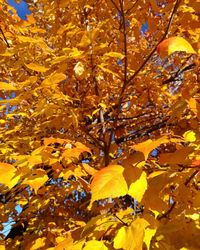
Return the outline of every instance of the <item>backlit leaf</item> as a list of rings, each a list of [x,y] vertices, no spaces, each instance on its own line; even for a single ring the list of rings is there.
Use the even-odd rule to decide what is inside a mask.
[[[195,50],[192,47],[188,41],[182,37],[171,37],[169,38],[164,40],[159,44],[157,48],[157,52],[161,55],[165,55],[165,54],[169,55],[173,53],[178,51],[182,51],[187,53],[196,54]]]
[[[62,73],[55,73],[53,74],[46,79],[41,83],[44,85],[51,86],[56,84],[66,79],[66,75]]]
[[[28,185],[32,188],[34,189],[35,193],[37,193],[38,189],[42,186],[43,186],[45,182],[49,179],[48,176],[47,176],[45,171],[41,169],[36,169],[38,170],[33,171],[31,176],[27,177],[23,182],[23,184],[27,184]]]
[[[92,240],[88,241],[87,241],[84,248],[82,249],[85,250],[95,250],[93,249],[98,250],[108,250],[108,249],[104,244],[102,241]]]
[[[141,176],[134,182],[130,185],[128,193],[130,195],[134,198],[139,202],[141,201],[145,192],[147,188],[147,180],[146,173],[144,172],[142,172]]]
[[[116,58],[123,59],[124,57],[124,55],[120,53],[116,52],[109,52],[105,54],[104,55],[104,56]]]
[[[150,152],[159,146],[164,143],[168,143],[169,141],[169,139],[168,138],[164,136],[165,137],[158,138],[160,139],[154,140],[148,139],[148,140],[138,144],[132,146],[133,149],[137,151],[139,151],[143,153],[145,157],[145,159],[146,161],[148,157],[150,153]]]
[[[189,130],[187,131],[183,134],[183,136],[186,142],[192,142],[196,141],[196,135],[194,131]]]
[[[10,164],[4,163],[1,162],[0,165],[0,184],[3,184],[9,187],[10,188],[11,188],[16,184],[17,184],[18,181],[20,177],[16,172],[16,168]]]
[[[41,65],[39,65],[35,63],[28,63],[30,64],[25,64],[27,68],[28,68],[37,72],[45,72],[49,70],[49,68],[47,68]]]
[[[58,237],[56,238],[56,242],[58,243],[54,248],[54,250],[61,250],[68,249],[72,250],[73,248],[73,238],[72,240],[71,234],[69,234],[65,237]]]
[[[150,249],[152,237],[155,235],[156,231],[156,229],[146,228],[145,231],[144,241],[147,247],[147,250],[149,250]]]
[[[114,239],[114,245],[115,249],[134,250],[142,250],[143,248],[143,241],[145,230],[145,229],[149,224],[146,220],[138,218],[132,222],[130,226],[125,226],[119,229]]]
[[[91,189],[92,193],[91,204],[96,200],[104,199],[107,198],[111,197],[113,198],[126,195],[128,191],[127,183],[126,182],[123,176],[123,173],[124,169],[122,166],[118,165],[110,165],[102,169],[95,174],[91,184]]]
[[[75,65],[74,69],[75,75],[80,76],[84,73],[85,70],[84,67],[83,63],[79,62]]]
[[[16,91],[17,89],[13,86],[10,84],[4,82],[0,82],[0,90],[9,91]]]
[[[45,246],[46,237],[41,237],[43,238],[39,238],[35,240],[33,244],[30,248],[30,250],[38,250]]]

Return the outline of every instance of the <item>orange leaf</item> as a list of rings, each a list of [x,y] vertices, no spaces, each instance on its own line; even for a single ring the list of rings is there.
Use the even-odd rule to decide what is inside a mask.
[[[159,146],[164,143],[168,143],[169,141],[169,139],[165,136],[164,136],[156,140],[154,140],[154,141],[150,139],[141,143],[134,145],[130,148],[132,148],[137,151],[139,151],[143,153],[145,157],[145,159],[146,161],[148,157],[150,152]]]
[[[126,195],[128,191],[128,187],[123,175],[124,168],[122,166],[118,165],[110,165],[106,167],[97,172],[94,176],[94,178],[91,184],[91,189],[92,193],[91,204],[96,200],[104,199],[107,198],[111,197],[113,198]]]
[[[32,171],[32,176],[30,176],[23,181],[23,184],[27,184],[28,185],[32,188],[34,189],[35,193],[37,193],[38,189],[42,186],[43,186],[46,181],[48,180],[48,176],[47,176],[45,171],[41,169],[37,169],[37,170]]]
[[[163,40],[157,47],[157,52],[162,56],[170,55],[171,54],[178,51],[182,51],[187,53],[196,54],[195,50],[193,48],[188,41],[187,41],[182,37],[170,37],[170,38]]]

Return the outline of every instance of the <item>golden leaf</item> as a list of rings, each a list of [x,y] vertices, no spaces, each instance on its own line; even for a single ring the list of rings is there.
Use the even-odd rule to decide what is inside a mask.
[[[74,70],[76,76],[79,76],[83,75],[84,71],[85,71],[84,66],[82,62],[79,62],[75,65]]]
[[[147,160],[150,153],[150,152],[159,146],[164,143],[168,143],[169,141],[169,139],[165,136],[164,136],[156,140],[154,140],[148,139],[148,140],[132,146],[130,147],[137,151],[139,151],[143,153],[145,157],[145,160]]]
[[[182,51],[187,53],[196,54],[195,50],[192,47],[188,41],[187,41],[182,37],[170,37],[170,38],[163,40],[157,47],[157,52],[162,56],[169,55],[173,53],[178,51]]]
[[[17,90],[15,87],[10,84],[4,82],[0,82],[0,90],[9,91],[13,91]]]
[[[49,70],[49,68],[44,67],[44,66],[33,63],[29,63],[31,64],[25,64],[27,68],[28,68],[34,71],[39,72],[45,72]]]
[[[147,188],[147,180],[146,173],[144,172],[142,172],[141,176],[134,182],[130,185],[128,193],[130,195],[134,198],[139,202],[141,201],[145,192]]]
[[[30,250],[37,250],[42,249],[40,248],[45,246],[46,237],[41,237],[43,238],[39,238],[35,240],[33,244],[30,248]]]
[[[187,131],[183,134],[183,136],[186,142],[195,142],[196,140],[196,135],[194,131],[189,130]]]
[[[156,229],[146,228],[145,230],[144,241],[145,245],[146,243],[147,249],[148,250],[150,249],[151,241],[152,238],[155,234],[156,233]]]
[[[107,198],[111,197],[113,198],[126,195],[128,191],[128,187],[123,175],[124,168],[122,166],[118,165],[110,165],[106,167],[97,172],[94,176],[93,180],[91,184],[91,189],[92,193],[91,204],[96,200],[104,199]]]
[[[32,188],[34,189],[35,193],[37,193],[38,189],[42,186],[43,186],[45,182],[49,179],[48,176],[47,176],[45,171],[41,169],[37,169],[37,170],[32,171],[32,175],[26,178],[23,182],[23,184],[27,184],[28,185]]]
[[[149,224],[145,219],[142,219],[138,218],[132,222],[130,226],[125,226],[119,229],[114,239],[114,247],[115,249],[134,250],[142,250],[143,248],[143,241],[145,229]]]
[[[109,53],[105,53],[104,56],[116,58],[123,59],[124,57],[124,55],[120,53],[116,52],[107,52]]]
[[[94,240],[89,240],[91,241],[87,241],[85,244],[85,248],[84,246],[83,250],[95,250],[93,249],[98,250],[108,250],[108,246],[107,248],[104,243],[102,241]]]
[[[66,79],[66,75],[62,73],[55,73],[53,74],[46,79],[41,83],[44,85],[48,85],[50,86],[55,85],[60,82]]]
[[[67,236],[63,237],[58,237],[56,238],[56,242],[58,243],[54,248],[54,250],[62,250],[66,249],[73,250],[73,238],[72,238],[70,233],[68,233]]]
[[[9,187],[10,189],[17,184],[18,180],[19,181],[20,178],[21,177],[16,175],[16,168],[10,164],[4,163],[1,162],[0,165],[0,183],[5,185]]]

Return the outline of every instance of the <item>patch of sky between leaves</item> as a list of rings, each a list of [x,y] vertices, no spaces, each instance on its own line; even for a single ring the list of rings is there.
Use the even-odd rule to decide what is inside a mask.
[[[29,9],[28,8],[28,3],[27,5],[26,1],[22,0],[18,3],[14,0],[7,0],[7,3],[11,6],[16,9],[18,16],[23,20],[27,20],[27,15],[30,15],[31,13]]]

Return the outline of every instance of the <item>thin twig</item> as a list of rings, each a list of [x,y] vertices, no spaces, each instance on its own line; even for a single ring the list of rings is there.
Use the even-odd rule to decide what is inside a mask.
[[[122,12],[120,10],[114,1],[115,0],[110,0],[119,13]]]
[[[190,177],[186,180],[184,184],[185,184],[186,187],[190,182],[197,174],[199,171],[200,170],[195,170]]]
[[[112,215],[119,220],[123,225],[127,226],[129,225],[122,220],[115,214]]]
[[[0,26],[0,31],[3,37],[6,44],[9,49],[10,47],[10,46],[6,37],[1,27]]]
[[[172,211],[174,208],[176,204],[176,201],[174,202],[173,203],[169,209],[164,213],[157,217],[157,220],[161,220],[162,218],[166,218]]]

